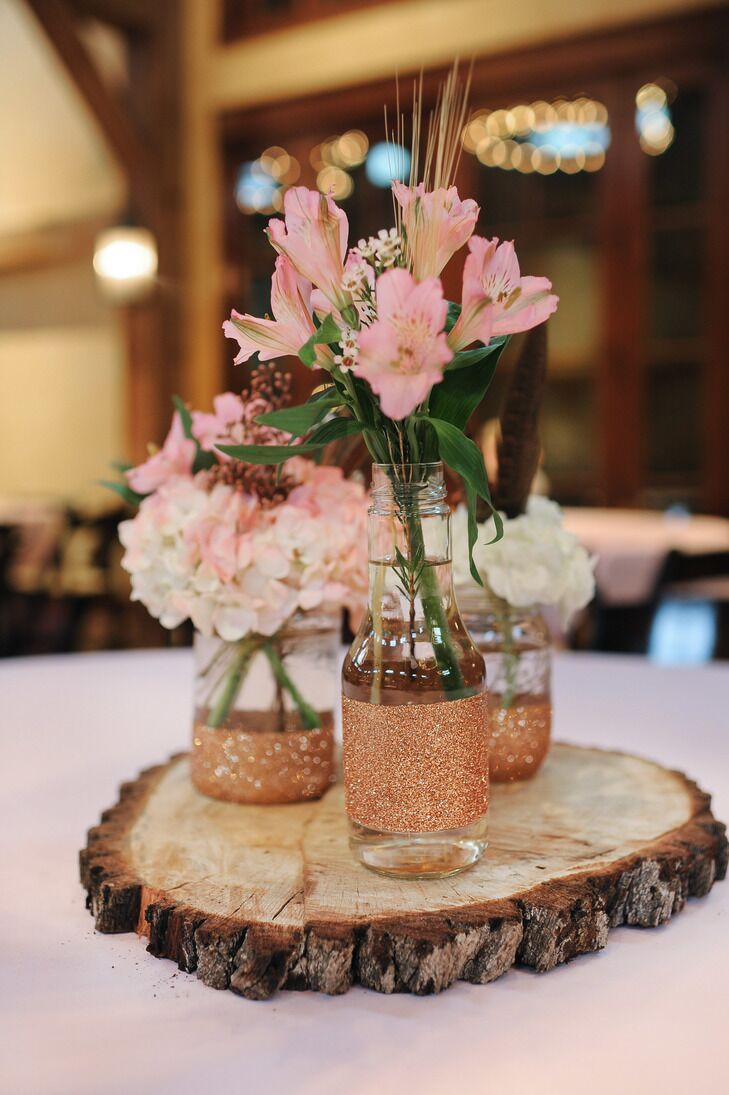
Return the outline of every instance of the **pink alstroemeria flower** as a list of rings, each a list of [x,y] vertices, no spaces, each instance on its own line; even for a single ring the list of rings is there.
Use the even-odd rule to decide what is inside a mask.
[[[393,269],[381,275],[376,284],[377,321],[358,332],[359,352],[353,371],[368,382],[373,391],[379,396],[383,413],[394,420],[401,420],[409,414],[426,398],[434,384],[442,380],[444,366],[453,358],[443,331],[447,309],[440,280],[433,276],[419,283],[405,269]]]
[[[297,356],[300,349],[314,331],[310,299],[311,295],[311,284],[298,275],[288,258],[282,255],[277,258],[272,279],[271,298],[271,308],[275,319],[259,318],[232,310],[231,319],[224,322],[223,329],[226,336],[237,340],[241,350],[234,360],[235,365],[245,362],[257,351],[262,362],[285,356]]]
[[[183,426],[179,413],[175,411],[169,432],[162,447],[142,464],[127,471],[126,476],[131,488],[138,493],[144,495],[152,493],[168,480],[176,476],[190,475],[196,453],[196,445],[194,441],[185,437]]]
[[[449,336],[448,343],[455,352],[477,340],[486,343],[495,336],[519,333],[530,329],[542,323],[556,310],[559,298],[551,292],[552,285],[549,279],[542,277],[521,276],[519,264],[512,241],[500,243],[496,237],[490,240],[473,236],[469,242],[469,253],[464,266],[461,314]]]
[[[407,252],[413,274],[419,281],[431,276],[438,276],[455,252],[465,244],[473,233],[479,214],[479,207],[473,199],[460,200],[457,189],[453,187],[426,192],[422,182],[414,188],[400,182],[393,182],[393,192],[402,210],[402,224],[407,243]]]
[[[212,414],[198,411],[192,411],[192,432],[203,450],[212,451],[217,441],[224,437],[231,427],[242,419],[244,410],[243,403],[240,397],[234,393],[226,392],[214,397],[213,404],[214,410]]]
[[[286,191],[284,199],[284,220],[274,218],[269,221],[267,235],[273,247],[281,254],[287,257],[301,276],[307,279],[320,290],[335,309],[342,310],[351,304],[351,296],[341,287],[348,236],[348,221],[346,215],[329,196],[303,187],[293,187]]]

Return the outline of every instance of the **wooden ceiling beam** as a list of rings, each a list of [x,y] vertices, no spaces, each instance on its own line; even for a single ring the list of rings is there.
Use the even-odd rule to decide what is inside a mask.
[[[28,4],[94,117],[127,176],[133,203],[145,218],[155,220],[158,213],[158,200],[152,181],[154,176],[152,160],[145,140],[135,127],[123,106],[103,81],[75,26],[75,15],[65,0],[27,0]]]
[[[10,234],[0,234],[0,276],[12,275],[90,258],[93,253],[96,236],[109,222],[95,218]]]
[[[153,30],[159,22],[157,5],[146,0],[67,0],[69,6],[81,17],[97,20],[127,32],[144,34]]]

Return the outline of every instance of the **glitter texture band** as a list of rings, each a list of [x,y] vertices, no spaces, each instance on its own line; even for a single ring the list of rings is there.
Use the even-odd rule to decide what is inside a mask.
[[[413,833],[455,829],[471,824],[487,812],[489,789],[488,764],[488,710],[486,693],[465,699],[431,704],[377,705],[343,697],[343,755],[347,813],[351,819],[368,828],[385,832]]]
[[[228,801],[251,804],[282,804],[320,797],[335,780],[335,771],[331,714],[324,714],[322,728],[308,731],[272,731],[250,732],[232,729],[214,729],[200,723],[194,725],[191,765],[192,781],[197,790],[211,797]]]
[[[490,711],[490,774],[492,782],[515,782],[533,777],[541,766],[547,754],[550,745],[552,709],[550,702],[519,703],[505,708],[500,706],[500,697],[492,695]]]

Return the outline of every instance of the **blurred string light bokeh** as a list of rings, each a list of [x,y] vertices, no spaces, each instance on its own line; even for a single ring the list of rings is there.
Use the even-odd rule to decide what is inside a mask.
[[[484,166],[517,171],[525,174],[534,173],[549,175],[559,171],[570,175],[580,171],[597,171],[602,167],[610,141],[607,107],[595,100],[581,97],[575,100],[539,101],[528,104],[519,104],[506,109],[477,111],[470,119],[463,132],[463,144]]]
[[[294,184],[299,178],[301,170],[299,162],[283,148],[279,146],[270,146],[254,161],[244,163],[239,170],[236,182],[235,195],[238,207],[245,213],[271,213],[283,210],[283,196],[287,187]]]
[[[353,192],[355,183],[352,172],[363,165],[367,179],[375,187],[388,189],[394,179],[407,177],[410,165],[410,154],[404,147],[388,142],[379,142],[370,147],[369,139],[362,130],[352,129],[340,135],[331,137],[314,146],[309,156],[310,163],[316,173],[316,185],[319,190],[339,201],[346,200]],[[235,186],[236,202],[241,212],[267,214],[282,211],[285,190],[295,184],[301,173],[301,165],[282,147],[275,146],[267,149],[255,160],[243,164],[239,170]]]
[[[548,175],[598,171],[604,165],[611,139],[608,111],[603,102],[584,96],[573,99],[539,100],[502,109],[479,109],[471,116],[462,133],[463,148],[486,167],[528,174]],[[371,145],[363,130],[352,129],[318,143],[310,152],[309,161],[316,174],[316,188],[338,201],[345,201],[355,190],[355,170],[363,166],[368,183],[377,188],[388,188],[394,179],[408,177],[411,156],[405,148],[383,141]],[[255,160],[241,165],[236,182],[235,195],[238,206],[245,214],[282,212],[285,190],[299,179],[302,165],[281,146],[271,146]],[[675,136],[670,107],[677,89],[670,81],[662,80],[641,85],[635,96],[635,124],[640,147],[646,154],[657,156],[668,150]]]

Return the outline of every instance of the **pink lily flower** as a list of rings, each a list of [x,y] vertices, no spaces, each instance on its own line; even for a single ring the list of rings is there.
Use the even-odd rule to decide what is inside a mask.
[[[448,338],[449,346],[456,352],[476,341],[487,343],[491,337],[523,332],[541,324],[556,310],[559,298],[551,293],[552,281],[543,277],[522,277],[513,242],[501,242],[496,238],[489,240],[479,237],[472,237],[468,244],[470,252],[464,266],[461,313]]]
[[[473,232],[480,212],[479,207],[473,199],[460,200],[456,187],[442,188],[426,193],[423,182],[412,188],[401,182],[393,182],[393,192],[402,210],[402,224],[407,243],[407,250],[413,275],[420,281],[431,276],[438,276],[452,256],[466,243]]]
[[[186,438],[179,413],[175,410],[169,432],[161,449],[151,455],[147,461],[127,471],[126,476],[129,484],[133,490],[142,495],[150,494],[155,491],[168,480],[176,476],[186,476],[191,474],[197,446],[193,440]]]
[[[291,262],[283,254],[276,259],[271,291],[271,308],[275,319],[259,318],[232,310],[230,320],[224,321],[223,330],[226,336],[237,340],[240,350],[234,361],[235,365],[245,362],[257,351],[262,362],[285,356],[296,356],[315,329],[312,317],[311,300],[311,284],[298,275]]]
[[[442,380],[444,367],[453,357],[443,332],[447,310],[440,279],[432,277],[418,283],[408,271],[397,267],[381,275],[376,284],[377,320],[358,333],[359,352],[353,371],[368,382],[373,391],[379,396],[383,413],[394,420],[401,420],[411,413],[428,395],[433,385]]]
[[[304,187],[292,187],[286,193],[284,199],[284,220],[274,218],[269,221],[267,235],[273,247],[288,258],[300,275],[310,281],[320,290],[335,309],[342,310],[351,304],[351,296],[342,288],[342,281],[348,234],[348,221],[346,215],[330,197]]]

